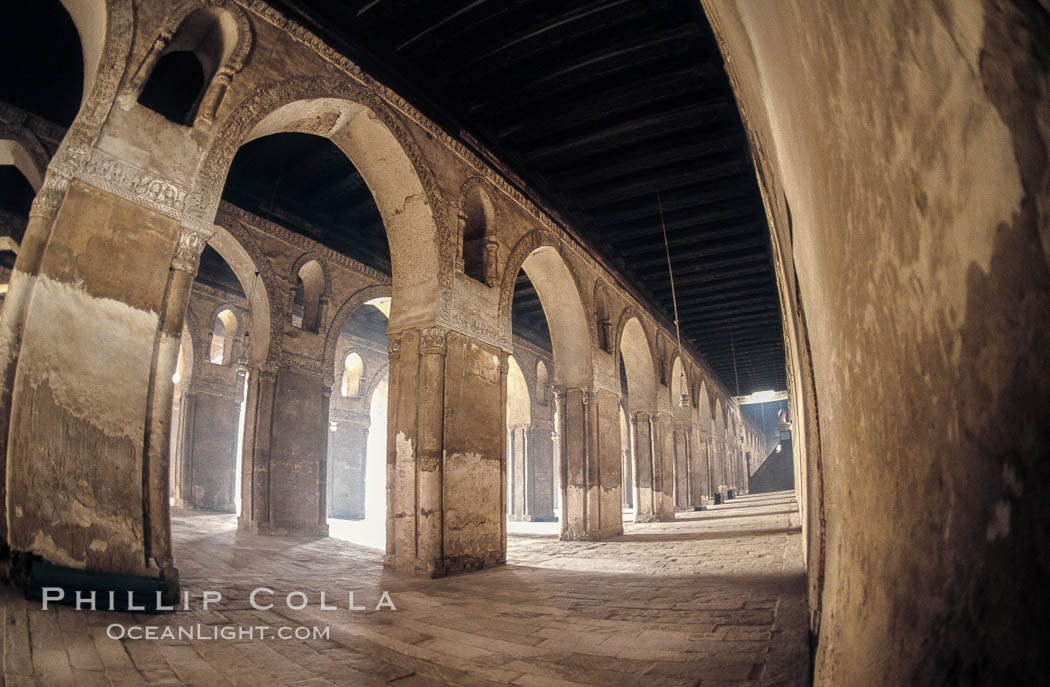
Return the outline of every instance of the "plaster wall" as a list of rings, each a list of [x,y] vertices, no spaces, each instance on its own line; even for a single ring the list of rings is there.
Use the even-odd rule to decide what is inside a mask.
[[[1048,66],[1050,23],[1045,2],[872,3],[802,2],[757,3],[706,1],[748,129],[773,234],[789,350],[797,481],[805,502],[816,685],[1017,684],[1042,681],[1050,668],[1041,638],[1048,633],[1048,595],[1033,592],[1047,579],[1048,427],[1050,300],[1047,248],[1050,203]]]

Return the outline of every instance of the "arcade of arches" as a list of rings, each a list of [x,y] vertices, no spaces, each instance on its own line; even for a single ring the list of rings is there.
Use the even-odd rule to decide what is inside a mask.
[[[312,3],[247,0],[45,0],[13,17],[0,90],[0,576],[4,581],[0,683],[663,684],[857,685],[1038,683],[1050,670],[1041,642],[1047,628],[1050,359],[1050,7],[1036,0],[983,0],[925,5],[710,1],[671,4],[711,35],[746,136],[744,178],[757,183],[759,242],[687,247],[698,257],[759,245],[780,310],[772,315],[784,352],[747,347],[749,300],[731,311],[683,301],[681,344],[663,288],[668,263],[609,257],[562,209],[589,213],[594,200],[548,183],[534,188],[515,173],[550,151],[501,159],[464,130],[454,135],[424,89],[387,87],[333,34],[302,25]],[[327,625],[332,635],[298,642],[137,642],[106,637],[105,626],[133,616],[47,611],[15,590],[51,575],[71,574],[89,589],[158,588],[158,601],[220,589],[229,602],[219,614],[197,607],[135,621],[151,625]],[[257,586],[306,593],[309,609],[249,611],[248,593]],[[747,375],[773,360],[787,376],[776,402],[755,405]],[[316,613],[318,593],[359,589],[367,612]],[[574,3],[572,21],[607,11],[652,11],[645,2]],[[714,293],[760,279],[727,257],[734,281],[684,277]],[[679,252],[686,201],[669,193],[666,225]],[[642,21],[637,39],[595,25],[637,51],[664,45]],[[430,7],[428,27],[403,47],[456,22]],[[674,169],[701,145],[685,140],[661,161]],[[399,11],[383,1],[360,4],[358,15]],[[712,143],[713,165],[738,165]]]

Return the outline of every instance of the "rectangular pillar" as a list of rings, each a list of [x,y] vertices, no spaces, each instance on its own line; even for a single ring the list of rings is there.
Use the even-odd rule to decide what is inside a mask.
[[[25,261],[20,254],[3,319],[17,316],[22,326],[17,358],[5,360],[11,399],[6,451],[6,517],[8,542],[12,550],[32,553],[51,563],[108,572],[161,575],[172,566],[168,525],[169,419],[174,385],[170,377],[178,351],[179,333],[195,265],[183,270],[172,265],[180,230],[179,221],[74,179],[58,211],[46,240],[33,247],[40,270],[21,271]],[[167,379],[154,373],[167,369]]]
[[[250,385],[244,447],[244,484],[242,491],[249,502],[242,505],[240,527],[259,534],[328,536],[326,503],[330,389],[320,376],[287,367],[276,369],[259,367],[253,370],[255,379]]]
[[[569,387],[557,390],[558,417],[563,418],[559,433],[562,438],[562,497],[561,538],[567,540],[594,540],[622,534],[621,473],[618,397],[610,392]]]
[[[654,520],[661,521],[669,521],[674,520],[674,452],[671,414],[659,412],[653,415],[654,435],[653,473],[654,479],[653,497],[654,509]]]
[[[328,517],[348,519],[362,519],[366,517],[365,502],[366,459],[368,442],[369,426],[353,421],[335,421],[335,431],[330,433],[329,489],[328,508]]]
[[[506,394],[506,353],[459,333],[434,327],[406,330],[390,338],[390,420],[388,424],[388,532],[386,566],[432,577],[503,563],[506,557],[505,500],[507,474],[505,465],[506,435],[504,405]]]
[[[635,512],[635,522],[650,522],[654,520],[655,507],[653,473],[653,441],[651,417],[649,413],[641,412],[631,413],[632,433],[634,441],[633,452],[634,456]]]
[[[528,514],[531,520],[548,521],[554,520],[554,496],[555,482],[554,477],[552,425],[547,423],[539,424],[534,421],[527,434],[527,453],[530,497],[531,501],[531,510]]]

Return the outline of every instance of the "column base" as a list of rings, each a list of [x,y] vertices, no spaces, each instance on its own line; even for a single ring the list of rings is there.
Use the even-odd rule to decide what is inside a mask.
[[[506,517],[511,521],[522,522],[557,522],[558,518],[552,514],[550,515],[526,515],[510,514]]]
[[[389,555],[384,555],[383,564],[384,568],[398,572],[431,579],[481,570],[506,564],[506,557],[490,557],[464,556],[438,563],[434,562],[421,563],[417,561],[400,561]]]
[[[323,538],[329,536],[329,526],[317,524],[304,526],[294,525],[286,525],[264,522],[242,521],[237,525],[240,530],[263,536],[302,536]]]

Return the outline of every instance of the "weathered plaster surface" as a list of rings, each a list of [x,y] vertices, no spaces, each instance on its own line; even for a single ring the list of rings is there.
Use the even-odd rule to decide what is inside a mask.
[[[742,3],[704,2],[721,38],[753,145],[774,232],[793,370],[799,391],[794,416],[808,492],[812,623],[816,635],[816,684],[974,684],[1038,681],[1048,670],[1046,654],[1033,639],[1046,633],[1047,595],[1028,595],[1047,576],[1044,529],[1048,521],[1046,407],[1050,407],[1045,345],[1050,328],[1050,278],[1041,238],[1047,223],[1048,16],[1033,2],[889,3],[862,6],[837,3]]]

